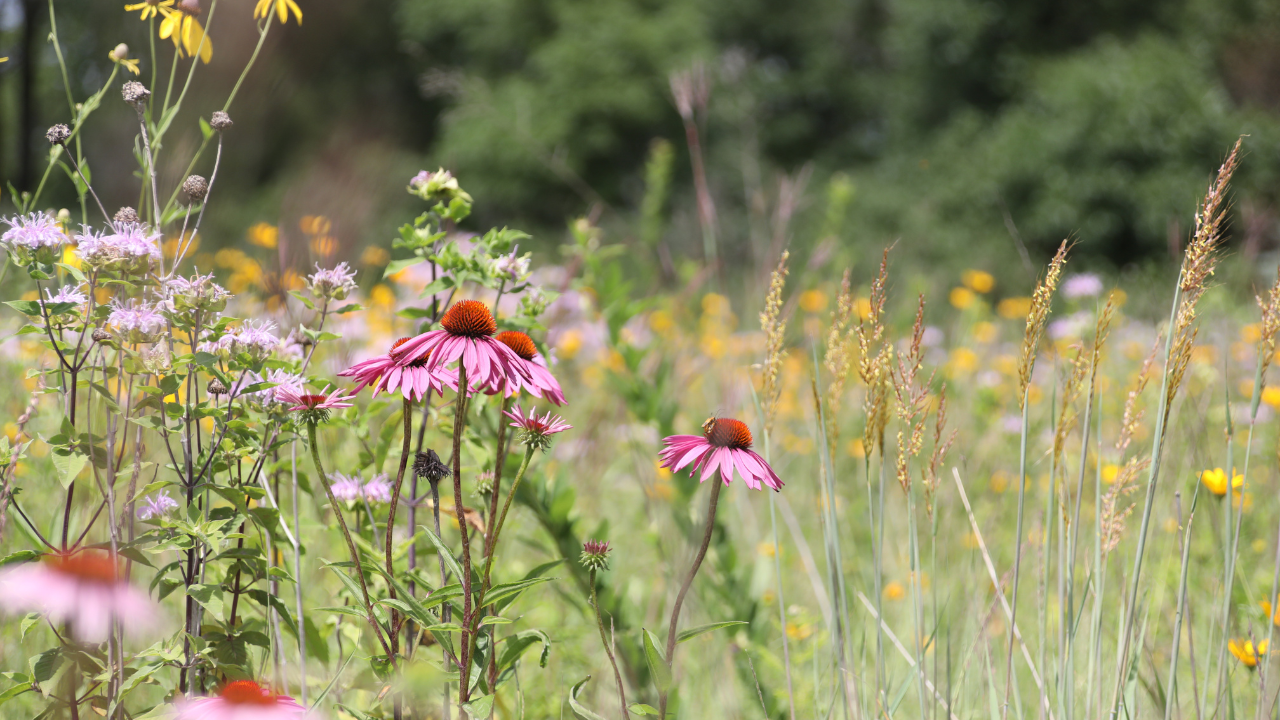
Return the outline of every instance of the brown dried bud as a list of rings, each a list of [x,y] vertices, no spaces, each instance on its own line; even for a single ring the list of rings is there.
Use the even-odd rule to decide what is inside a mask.
[[[222,131],[231,127],[233,123],[231,119],[227,113],[222,111],[215,111],[212,115],[209,123],[211,127],[218,131]]]
[[[113,219],[117,223],[136,224],[140,222],[140,218],[137,212],[134,208],[125,206],[119,209],[115,214]]]
[[[208,383],[207,388],[208,393],[212,395],[224,395],[228,394],[228,389],[221,381],[215,378]]]
[[[178,10],[189,15],[195,16],[200,14],[202,10],[201,6],[198,0],[182,0],[175,6]]]
[[[112,338],[111,333],[101,328],[97,328],[92,332],[91,336],[94,341],[100,343],[106,342]]]
[[[182,186],[183,191],[192,203],[200,201],[204,199],[208,192],[208,183],[204,177],[197,175],[192,175],[187,177]]]
[[[60,123],[50,127],[46,133],[46,140],[52,145],[62,145],[70,138],[71,132],[70,128],[65,124]]]
[[[126,103],[136,106],[145,101],[150,97],[151,93],[147,88],[137,81],[125,82],[122,88],[122,97]]]

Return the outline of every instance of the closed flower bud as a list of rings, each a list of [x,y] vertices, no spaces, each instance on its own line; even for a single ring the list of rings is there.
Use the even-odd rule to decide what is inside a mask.
[[[46,140],[52,145],[63,145],[70,137],[71,131],[68,125],[59,123],[52,126],[46,131]]]
[[[181,0],[176,6],[178,10],[192,16],[196,16],[200,14],[202,10],[201,6],[198,0]]]
[[[580,559],[581,564],[590,571],[596,571],[607,569],[609,556],[612,550],[607,541],[589,540],[583,543],[583,550]]]
[[[134,208],[130,207],[121,207],[115,214],[113,219],[116,223],[135,224],[140,223],[140,217]]]
[[[187,177],[182,186],[183,191],[192,203],[198,202],[204,200],[208,192],[208,182],[204,177],[197,175],[191,175]]]
[[[122,96],[125,102],[136,107],[150,97],[151,93],[147,88],[137,81],[125,82],[122,88]]]
[[[212,115],[209,122],[210,126],[216,130],[222,131],[231,127],[233,123],[228,113],[221,111],[215,111]]]
[[[109,54],[109,59],[118,62],[128,58],[129,49],[127,45],[123,43],[119,43]]]
[[[221,381],[215,378],[208,383],[207,388],[208,393],[212,395],[224,395],[228,394],[228,389]]]

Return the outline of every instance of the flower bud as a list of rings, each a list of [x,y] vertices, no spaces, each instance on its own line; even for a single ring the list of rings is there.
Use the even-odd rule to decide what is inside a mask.
[[[137,212],[134,208],[125,206],[119,209],[115,214],[113,219],[116,223],[133,224],[140,223],[140,218]]]
[[[188,198],[191,204],[204,200],[207,195],[209,187],[207,181],[204,177],[197,175],[189,175],[181,186],[184,193]]]
[[[109,58],[117,63],[128,58],[129,48],[125,43],[119,43],[109,54]]]
[[[216,130],[222,131],[231,127],[233,123],[230,117],[226,112],[220,111],[215,111],[212,115],[209,122],[210,126]]]
[[[63,145],[70,137],[71,131],[68,125],[60,123],[52,126],[46,132],[46,140],[52,145]]]
[[[591,572],[607,569],[609,556],[611,549],[607,541],[587,540],[583,545],[583,550],[579,562]]]

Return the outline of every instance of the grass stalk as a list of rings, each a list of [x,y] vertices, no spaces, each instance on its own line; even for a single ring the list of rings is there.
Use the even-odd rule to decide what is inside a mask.
[[[1187,600],[1187,589],[1191,530],[1200,488],[1197,483],[1193,495],[1185,526],[1182,521],[1180,494],[1177,496],[1179,531],[1179,538],[1182,550],[1177,602],[1170,654],[1170,664],[1165,688],[1167,699],[1165,707],[1164,720],[1172,720],[1173,707],[1176,703],[1176,675],[1180,646],[1181,632]]]

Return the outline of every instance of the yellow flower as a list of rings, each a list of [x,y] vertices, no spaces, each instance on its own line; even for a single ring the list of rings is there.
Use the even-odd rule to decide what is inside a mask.
[[[125,12],[141,11],[140,19],[145,21],[158,15],[168,16],[171,11],[169,10],[174,4],[175,0],[145,0],[142,2],[124,6]]]
[[[1261,395],[1261,400],[1274,408],[1280,409],[1280,388],[1268,386],[1263,389]]]
[[[989,273],[984,271],[971,269],[965,271],[962,275],[962,281],[967,287],[975,292],[984,294],[991,291],[994,286],[994,277]]]
[[[63,257],[61,262],[66,265],[79,269],[81,268],[81,259],[76,250],[76,246],[69,245],[64,247]]]
[[[259,222],[249,228],[247,238],[251,244],[268,249],[275,249],[278,243],[279,231],[276,226],[263,222]]]
[[[337,242],[336,238],[330,235],[319,235],[312,238],[310,245],[312,253],[326,259],[330,258],[337,250]]]
[[[294,0],[258,0],[254,12],[255,19],[268,19],[273,10],[282,24],[286,23],[290,9],[294,14],[300,26],[302,19],[302,14],[300,8]]]
[[[1114,484],[1118,476],[1120,468],[1115,464],[1105,464],[1102,468],[1101,476],[1103,481],[1104,482],[1109,485]]]
[[[108,54],[109,59],[118,64],[124,67],[135,75],[140,74],[138,59],[129,59],[128,54],[129,48],[125,43],[120,43],[111,51]]]
[[[895,580],[885,585],[883,592],[884,598],[893,601],[898,601],[905,597],[905,589],[903,585]]]
[[[958,309],[964,310],[971,306],[975,298],[974,292],[964,287],[956,287],[951,290],[949,296],[949,300],[952,305]]]
[[[1261,338],[1261,330],[1259,324],[1254,323],[1247,324],[1241,328],[1240,334],[1241,340],[1247,343],[1257,343]]]
[[[826,294],[819,290],[811,290],[803,292],[800,296],[799,303],[802,309],[808,313],[817,313],[826,308],[828,300]]]
[[[965,347],[958,347],[953,349],[950,355],[948,365],[948,371],[950,375],[964,374],[972,371],[976,369],[978,364],[978,355],[972,350]]]
[[[1215,469],[1202,471],[1201,480],[1210,492],[1219,497],[1225,496],[1227,489],[1227,485],[1226,474],[1222,468],[1213,468]],[[1244,479],[1243,475],[1235,474],[1234,473],[1231,484],[1232,489],[1238,489],[1242,487]]]
[[[983,321],[975,324],[972,329],[972,333],[975,340],[980,343],[987,344],[992,342],[997,339],[998,329],[994,323]]]
[[[1280,626],[1280,609],[1277,609],[1273,614],[1273,607],[1271,603],[1263,599],[1260,604],[1264,610],[1265,614],[1272,619],[1273,624]]]
[[[199,56],[202,62],[209,63],[212,56],[212,43],[194,14],[190,14],[179,8],[166,13],[161,23],[158,34],[161,39],[172,38],[176,49],[191,57]],[[183,7],[192,7],[198,11],[198,5],[192,5],[184,2]]]
[[[362,253],[360,259],[361,263],[368,266],[385,266],[389,261],[389,254],[387,250],[381,247],[375,246],[368,246]]]
[[[1010,297],[1001,300],[997,307],[997,313],[1002,317],[1006,319],[1025,319],[1031,309],[1032,301],[1030,297]]]
[[[1256,667],[1260,656],[1267,655],[1267,640],[1261,640],[1256,646],[1252,641],[1243,639],[1231,639],[1228,645],[1229,650],[1242,664],[1251,669]]]
[[[302,217],[299,221],[299,229],[306,234],[311,235],[323,235],[329,233],[332,227],[332,223],[327,217],[319,215],[309,215]]]

